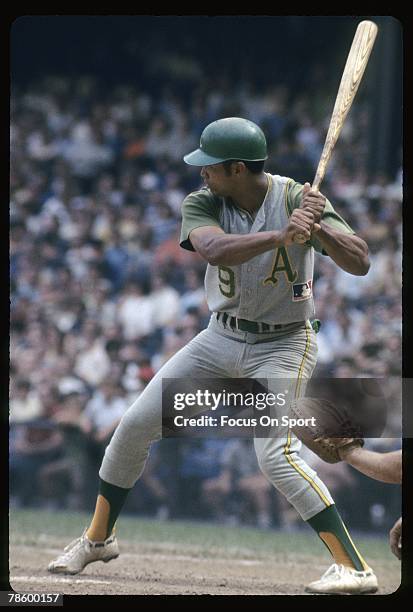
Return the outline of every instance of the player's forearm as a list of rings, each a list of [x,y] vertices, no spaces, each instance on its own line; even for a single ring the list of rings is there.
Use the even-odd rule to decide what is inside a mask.
[[[341,233],[335,230],[325,223],[321,221],[321,228],[315,235],[322,245],[324,249],[337,265],[347,272],[359,276],[366,275],[370,267],[367,244],[359,237],[354,235]]]
[[[204,256],[211,265],[225,265],[230,266],[242,264],[263,253],[274,249],[283,244],[281,232],[275,231],[265,231],[257,233],[244,235],[232,234],[220,234],[213,237],[204,245],[203,252]]]
[[[385,453],[381,453],[361,448],[352,448],[349,452],[344,454],[343,460],[368,477],[384,482],[392,484],[400,484],[402,480],[402,456],[401,451],[397,451]]]

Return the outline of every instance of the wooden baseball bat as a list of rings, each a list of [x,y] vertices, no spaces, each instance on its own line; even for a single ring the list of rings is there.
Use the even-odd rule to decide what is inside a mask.
[[[378,29],[377,25],[373,21],[366,20],[359,23],[349,52],[337,95],[325,142],[311,190],[318,191],[325,174],[333,149],[336,143],[344,123],[346,117],[351,107],[363,75],[375,41]],[[297,233],[294,237],[295,242],[301,244],[306,241],[302,233]]]

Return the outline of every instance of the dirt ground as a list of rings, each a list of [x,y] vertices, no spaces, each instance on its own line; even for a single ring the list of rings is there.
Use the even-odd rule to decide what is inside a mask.
[[[141,545],[132,544],[122,545],[120,557],[107,564],[99,562],[90,565],[78,576],[50,575],[46,569],[48,562],[60,553],[67,542],[62,540],[61,547],[55,537],[49,541],[43,541],[41,546],[14,544],[10,550],[10,583],[15,591],[59,593],[74,595],[82,594],[97,595],[157,595],[170,594],[195,595],[208,594],[231,595],[290,595],[305,594],[304,585],[317,578],[328,568],[319,557],[306,555],[280,555],[270,560],[261,559],[213,558],[187,554],[170,545],[160,552]],[[398,588],[400,581],[400,571],[397,565],[383,561],[375,561],[374,568],[379,580],[379,595],[392,593]]]

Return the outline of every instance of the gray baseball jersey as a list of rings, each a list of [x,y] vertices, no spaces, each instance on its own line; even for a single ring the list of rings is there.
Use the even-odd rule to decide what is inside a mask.
[[[314,316],[313,285],[314,250],[324,253],[318,240],[314,237],[304,245],[282,246],[257,256],[243,264],[231,266],[213,266],[208,263],[205,279],[205,286],[208,305],[211,311],[228,313],[239,318],[271,324],[283,324],[306,320]],[[197,227],[216,226],[231,234],[244,234],[280,230],[286,226],[293,209],[300,206],[303,186],[290,178],[266,173],[268,180],[268,189],[263,203],[254,220],[249,212],[237,207],[231,199],[215,196],[207,187],[192,193],[185,198],[182,208],[182,226],[180,243],[183,248],[194,251],[190,240],[190,232]],[[342,232],[355,233],[350,227],[335,211],[331,203],[327,200],[322,220]]]

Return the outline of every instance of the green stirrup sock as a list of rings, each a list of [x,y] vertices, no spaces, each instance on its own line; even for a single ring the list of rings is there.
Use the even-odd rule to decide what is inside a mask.
[[[116,521],[125,502],[128,494],[131,489],[126,489],[110,484],[99,478],[99,494],[105,498],[109,502],[110,510],[106,536],[107,538],[111,534]]]
[[[321,511],[306,522],[315,530],[334,558],[335,562],[355,569],[359,571],[366,570],[368,566],[354,545],[346,528],[334,504]]]

